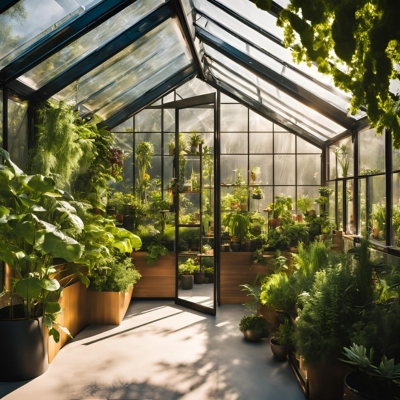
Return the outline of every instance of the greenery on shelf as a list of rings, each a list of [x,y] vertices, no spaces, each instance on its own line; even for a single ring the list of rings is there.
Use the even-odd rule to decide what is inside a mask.
[[[270,203],[267,208],[268,213],[270,218],[277,219],[283,219],[287,220],[292,219],[291,211],[293,207],[293,200],[291,196],[277,195],[274,202]]]
[[[93,291],[102,292],[128,292],[130,286],[134,286],[141,277],[140,273],[135,268],[132,262],[132,259],[123,254],[113,253],[101,260],[91,272],[89,276],[90,282],[90,287]]]
[[[298,198],[296,203],[298,211],[305,214],[306,213],[312,209],[313,205],[313,199],[311,198],[307,195],[304,195]]]
[[[269,323],[261,316],[256,315],[253,315],[249,316],[244,316],[241,320],[239,324],[239,328],[241,332],[245,332],[246,330],[250,330],[256,333],[259,333],[266,337],[269,335]]]
[[[189,137],[189,142],[190,146],[194,146],[196,147],[200,145],[200,144],[204,144],[204,140],[202,139],[201,134],[198,134],[196,130],[192,130]]]
[[[230,235],[240,242],[244,241],[249,235],[250,228],[252,221],[252,213],[243,213],[232,211],[233,212],[226,213],[223,217],[223,224],[228,227]]]
[[[192,258],[188,258],[187,260],[179,263],[178,267],[178,271],[179,275],[192,275],[195,271],[199,271],[200,270],[200,266],[198,265],[198,261]]]
[[[264,193],[260,186],[257,186],[257,187],[253,189],[252,196],[253,199],[263,199],[264,197]]]

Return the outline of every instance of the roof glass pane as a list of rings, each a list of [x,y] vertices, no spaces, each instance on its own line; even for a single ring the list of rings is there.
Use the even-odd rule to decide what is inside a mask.
[[[34,68],[19,78],[20,81],[37,90],[91,53],[110,41],[124,31],[132,26],[163,3],[163,0],[137,0],[137,1],[109,19],[99,26],[56,53]]]
[[[209,32],[225,42],[253,58],[258,61],[271,70],[285,77],[295,84],[301,86],[305,90],[317,96],[322,100],[327,102],[333,105],[344,113],[348,113],[349,103],[349,99],[332,87],[326,87],[313,79],[309,78],[300,72],[287,66],[280,60],[270,56],[265,53],[232,35],[222,28],[210,21],[204,27]],[[275,47],[282,52],[287,50],[274,43]],[[313,71],[310,67],[309,73],[318,76],[317,70]],[[358,116],[359,118],[363,117],[366,113],[360,112]],[[262,44],[257,40],[257,45]]]
[[[314,135],[324,140],[344,131],[345,129],[312,109],[299,102],[270,84],[261,79],[236,63],[205,44],[206,53],[219,62],[215,63],[210,59],[212,67],[211,71],[213,76],[227,83],[236,88],[243,93],[258,101],[286,119],[308,131]]]
[[[193,97],[205,94],[212,93],[216,92],[216,90],[205,82],[198,79],[193,79],[176,89],[177,96],[177,100],[182,99]]]
[[[0,15],[0,24],[1,28],[0,35],[0,68],[2,68],[20,55],[29,47],[51,32],[68,23],[87,11],[102,0],[24,0],[18,2],[4,13]]]
[[[71,84],[58,93],[55,97],[60,100],[64,100],[71,104],[76,105],[85,113],[98,113],[101,117],[106,119],[123,106],[135,100],[154,87],[163,82],[183,68],[191,63],[191,56],[182,36],[178,23],[175,19],[169,19],[98,67],[83,76],[77,81]]]

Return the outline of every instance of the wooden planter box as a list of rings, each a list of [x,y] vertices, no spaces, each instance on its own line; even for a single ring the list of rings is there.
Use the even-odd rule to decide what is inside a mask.
[[[82,282],[78,281],[65,288],[62,293],[62,297],[58,300],[62,308],[62,314],[58,315],[57,322],[66,327],[67,327],[73,336],[83,329],[87,324],[87,291],[86,287]],[[69,338],[64,332],[60,330],[60,339],[57,344],[52,337],[48,337],[48,347],[49,363],[53,360],[63,346],[65,345]],[[48,332],[46,326],[44,330],[46,339],[48,336]]]
[[[137,298],[166,298],[170,299],[175,297],[176,267],[175,265],[176,261],[175,253],[169,253],[169,255],[159,257],[157,261],[154,265],[147,265],[144,260],[146,252],[132,252],[135,267],[143,277],[135,284],[135,289],[132,297]]]
[[[97,292],[89,290],[87,292],[87,300],[88,316],[87,320],[88,324],[120,325],[124,317],[129,306],[132,295],[133,287],[131,286],[127,292]]]

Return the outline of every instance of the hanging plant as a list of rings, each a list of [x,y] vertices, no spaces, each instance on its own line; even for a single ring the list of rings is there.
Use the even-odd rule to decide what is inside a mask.
[[[152,143],[148,142],[142,142],[137,146],[136,153],[137,164],[138,168],[137,189],[139,198],[142,200],[144,199],[144,195],[145,189],[149,179],[147,172],[147,168],[152,168],[152,160],[154,153],[154,147]]]

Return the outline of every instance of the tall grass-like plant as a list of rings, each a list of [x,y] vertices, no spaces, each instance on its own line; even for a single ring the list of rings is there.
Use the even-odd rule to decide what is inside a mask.
[[[73,111],[72,107],[63,102],[49,101],[37,109],[37,115],[40,123],[36,125],[37,131],[35,145],[30,154],[30,171],[47,176],[51,176],[55,181],[58,187],[65,188],[69,188],[74,174],[78,172],[82,164],[89,166],[92,159],[93,159],[95,150],[90,131],[84,128],[83,124],[77,125],[76,120],[79,116]]]
[[[142,142],[137,146],[136,153],[136,157],[138,169],[138,173],[137,184],[138,194],[140,199],[144,199],[145,185],[148,180],[147,176],[147,168],[152,168],[152,160],[154,153],[154,147],[152,143],[148,142]]]

